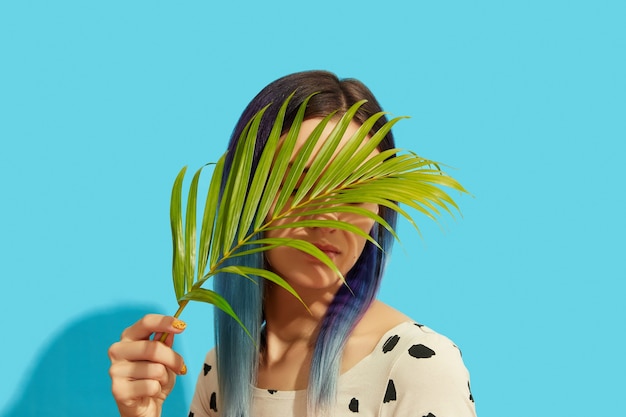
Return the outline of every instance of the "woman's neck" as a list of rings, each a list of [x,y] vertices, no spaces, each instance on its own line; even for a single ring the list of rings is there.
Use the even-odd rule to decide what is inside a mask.
[[[285,290],[276,285],[271,284],[266,287],[264,303],[265,327],[265,341],[262,352],[259,358],[259,367],[257,377],[257,387],[270,389],[289,390],[305,389],[307,385],[311,359],[320,323],[324,316],[340,284],[335,288],[320,290],[308,288],[294,288],[303,300],[303,303]]]
[[[268,343],[275,342],[287,344],[299,342],[306,342],[313,345],[317,334],[319,325],[341,284],[339,282],[336,287],[322,289],[294,288],[304,302],[302,302],[282,288],[276,285],[269,285],[266,290],[264,304],[264,312],[266,323],[266,334],[268,338]]]

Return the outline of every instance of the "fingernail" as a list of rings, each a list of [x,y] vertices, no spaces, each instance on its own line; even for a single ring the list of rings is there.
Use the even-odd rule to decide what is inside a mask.
[[[187,372],[187,368],[185,364],[183,363],[182,367],[180,371],[180,375],[185,375]]]
[[[179,330],[182,330],[186,328],[186,324],[184,321],[177,319],[172,323],[172,327],[173,327]]]

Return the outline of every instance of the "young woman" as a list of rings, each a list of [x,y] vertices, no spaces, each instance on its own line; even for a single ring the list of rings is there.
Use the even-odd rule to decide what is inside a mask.
[[[453,417],[476,416],[468,376],[457,347],[449,340],[375,299],[392,241],[390,234],[367,217],[344,213],[320,215],[352,223],[373,237],[382,246],[383,251],[358,235],[330,227],[286,228],[272,234],[306,240],[328,255],[345,277],[347,285],[327,267],[304,253],[288,247],[280,247],[245,257],[245,264],[272,270],[285,279],[300,295],[309,309],[280,287],[261,281],[256,285],[238,277],[220,276],[215,277],[215,289],[228,300],[252,334],[255,344],[229,316],[216,310],[216,348],[209,352],[199,376],[189,415],[194,417],[329,416],[365,415],[370,416],[422,416]],[[110,347],[112,389],[122,417],[159,416],[162,404],[173,386],[176,374],[187,373],[182,358],[171,349],[173,335],[184,330],[184,323],[171,317],[148,315],[124,331],[121,341]],[[295,91],[287,110],[283,133],[289,130],[298,108],[309,95],[316,93],[308,103],[297,146],[301,145],[322,118],[334,111],[344,112],[357,101],[366,99],[342,139],[346,141],[366,119],[381,109],[371,92],[359,81],[351,79],[340,80],[333,74],[321,70],[288,75],[268,85],[248,105],[235,128],[229,146],[230,156],[246,123],[262,108],[271,103],[259,127],[255,167],[281,103]],[[395,225],[395,211],[375,204],[362,204],[363,208],[376,212],[391,225]],[[375,153],[394,147],[393,137],[389,132]],[[172,332],[165,344],[150,340],[153,334]],[[329,123],[321,137],[319,148],[337,121]],[[374,133],[387,121],[382,117],[371,129]],[[225,170],[230,171],[232,161],[227,160]]]

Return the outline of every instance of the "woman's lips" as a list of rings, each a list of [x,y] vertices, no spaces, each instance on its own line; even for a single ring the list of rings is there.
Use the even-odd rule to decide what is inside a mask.
[[[324,243],[314,243],[314,247],[315,246],[320,250],[326,254],[330,259],[334,261],[337,256],[341,253],[339,249],[333,245],[332,244]]]

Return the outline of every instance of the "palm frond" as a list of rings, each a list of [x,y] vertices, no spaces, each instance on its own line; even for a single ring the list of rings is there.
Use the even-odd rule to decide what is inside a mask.
[[[224,178],[225,154],[213,166],[213,172],[206,198],[200,232],[197,234],[196,217],[198,185],[202,167],[194,174],[188,195],[184,227],[182,216],[182,185],[186,167],[177,175],[172,191],[170,212],[173,248],[173,283],[179,309],[174,316],[179,315],[189,300],[202,301],[214,305],[241,323],[236,313],[222,296],[201,286],[217,273],[227,272],[246,278],[258,277],[272,281],[302,301],[294,289],[281,277],[271,271],[225,262],[246,255],[265,251],[281,246],[292,247],[317,258],[341,277],[341,273],[327,255],[312,244],[303,240],[264,237],[265,232],[288,227],[332,227],[358,234],[378,245],[373,238],[351,223],[338,220],[315,220],[316,215],[332,212],[352,213],[368,217],[398,237],[390,225],[379,215],[354,204],[373,203],[390,208],[404,217],[419,231],[417,224],[411,215],[399,205],[404,205],[436,221],[441,212],[453,213],[459,208],[444,188],[466,193],[464,188],[440,169],[439,164],[400,149],[392,149],[370,156],[388,132],[402,117],[392,118],[367,140],[373,126],[385,113],[377,113],[364,122],[340,150],[339,145],[362,102],[355,103],[339,120],[308,167],[312,151],[335,112],[321,120],[295,155],[293,154],[310,96],[299,108],[292,126],[282,140],[283,123],[290,95],[282,105],[254,172],[252,167],[256,138],[261,120],[267,108],[263,109],[248,122],[235,149],[228,178]],[[280,220],[296,218],[284,224]]]

